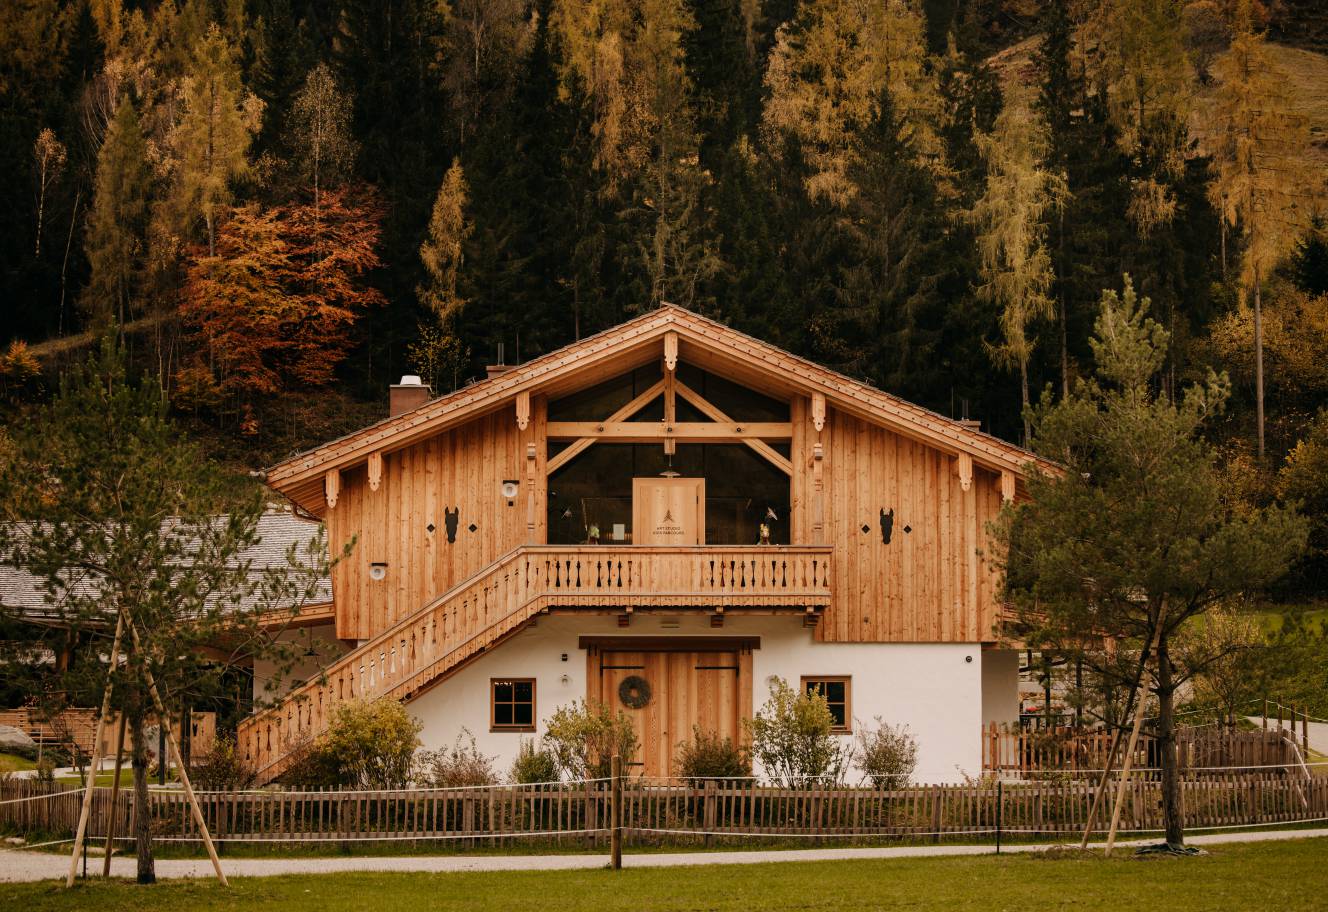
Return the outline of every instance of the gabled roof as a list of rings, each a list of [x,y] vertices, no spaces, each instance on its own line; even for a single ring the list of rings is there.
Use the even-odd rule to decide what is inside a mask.
[[[763,391],[789,395],[821,393],[828,405],[952,454],[967,453],[979,467],[1025,475],[1029,462],[1054,472],[1057,467],[1030,451],[814,363],[680,307],[666,303],[655,310],[408,411],[299,454],[267,469],[267,484],[310,509],[319,503],[324,473],[364,463],[371,453],[397,450],[482,415],[507,406],[521,393],[561,394],[586,386],[660,357],[658,345],[669,331],[677,334],[680,358]]]

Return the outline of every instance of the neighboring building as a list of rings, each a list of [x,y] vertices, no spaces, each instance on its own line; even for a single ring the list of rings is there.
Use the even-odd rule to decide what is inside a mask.
[[[667,306],[436,400],[415,382],[393,387],[391,418],[282,462],[265,473],[269,486],[326,523],[332,553],[353,540],[351,555],[332,569],[333,622],[295,634],[347,652],[292,698],[243,722],[239,749],[268,781],[288,766],[293,748],[322,732],[335,702],[385,695],[403,700],[421,722],[427,747],[449,745],[464,727],[505,766],[558,706],[586,697],[630,713],[642,738],[637,770],[667,776],[677,744],[691,737],[694,726],[738,737],[775,676],[824,691],[846,734],[876,718],[907,725],[919,741],[918,780],[951,781],[981,772],[981,730],[991,722],[1018,723],[1019,655],[997,645],[998,578],[987,528],[1005,500],[1023,496],[1028,452],[678,308]]]

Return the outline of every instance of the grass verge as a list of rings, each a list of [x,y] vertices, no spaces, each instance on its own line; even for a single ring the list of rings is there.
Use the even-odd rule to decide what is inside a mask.
[[[1136,859],[1128,855],[1107,860],[1097,855],[1066,854],[805,862],[742,866],[576,871],[405,874],[397,873],[305,874],[266,878],[235,878],[229,891],[209,881],[172,881],[145,888],[122,882],[91,882],[66,891],[56,884],[0,884],[0,906],[32,912],[94,908],[108,912],[158,912],[279,909],[283,912],[338,912],[416,909],[593,912],[804,910],[819,912],[866,909],[947,910],[1005,910],[1052,909],[1190,912],[1231,909],[1321,910],[1328,885],[1328,839],[1222,846],[1205,857]]]

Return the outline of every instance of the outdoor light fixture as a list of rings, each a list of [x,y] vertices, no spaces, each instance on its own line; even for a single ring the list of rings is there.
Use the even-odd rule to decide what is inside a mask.
[[[503,480],[501,487],[501,493],[504,499],[511,501],[517,496],[518,490],[518,482],[514,480]]]
[[[372,580],[379,581],[385,579],[387,571],[387,562],[373,562],[370,566],[369,576]]]

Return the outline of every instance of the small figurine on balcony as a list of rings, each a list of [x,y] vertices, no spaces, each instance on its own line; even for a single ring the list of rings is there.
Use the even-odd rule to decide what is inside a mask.
[[[770,526],[766,523],[762,522],[759,526],[759,530],[758,545],[771,545],[771,531]]]
[[[587,529],[587,544],[598,545],[600,542],[600,530],[597,524],[590,524]]]

